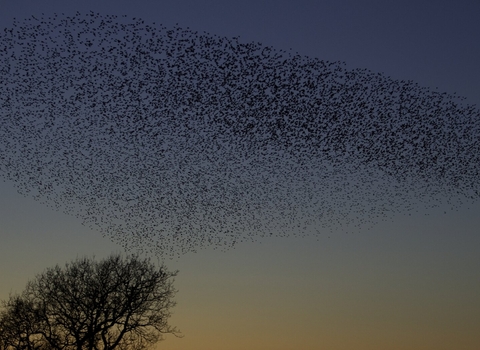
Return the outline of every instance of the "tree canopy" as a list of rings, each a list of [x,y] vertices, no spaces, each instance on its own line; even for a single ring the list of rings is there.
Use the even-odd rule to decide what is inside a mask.
[[[56,266],[48,269],[29,282],[23,292],[4,301],[0,313],[0,350],[128,350],[142,350],[163,339],[163,335],[169,333],[179,336],[179,331],[168,324],[172,308],[175,304],[174,297],[177,291],[173,287],[174,278],[178,272],[169,272],[163,265],[158,267],[149,260],[132,255],[125,258],[120,255],[113,255],[101,261],[87,258],[77,259],[64,267]]]

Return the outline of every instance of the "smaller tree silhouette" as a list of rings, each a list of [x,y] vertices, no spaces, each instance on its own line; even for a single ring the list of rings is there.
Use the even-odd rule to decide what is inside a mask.
[[[99,262],[92,259],[78,259],[62,268],[57,266],[48,269],[27,284],[26,290],[20,295],[11,296],[8,301],[3,302],[3,309],[0,314],[0,350],[142,350],[163,339],[163,335],[168,333],[179,336],[178,330],[168,324],[172,308],[175,304],[173,298],[176,293],[172,283],[177,272],[169,272],[163,265],[158,268],[148,260],[141,260],[137,255],[124,258],[119,255],[113,255]]]
[[[43,330],[39,328],[40,323],[35,320],[36,314],[33,306],[30,301],[25,299],[20,296],[12,296],[7,302],[3,302],[4,309],[0,315],[0,350],[17,349],[28,349],[30,350],[46,348],[46,342],[42,339],[42,335]]]

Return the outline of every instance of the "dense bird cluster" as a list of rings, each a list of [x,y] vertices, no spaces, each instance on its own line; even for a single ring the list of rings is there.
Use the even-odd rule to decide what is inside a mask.
[[[0,175],[15,182],[22,192],[81,219],[128,249],[150,250],[160,254],[180,254],[207,246],[227,248],[239,242],[269,235],[286,236],[322,233],[337,227],[353,231],[357,225],[371,225],[393,213],[407,212],[418,205],[431,206],[479,199],[480,193],[480,112],[473,106],[465,106],[459,98],[361,69],[348,70],[342,62],[329,62],[297,55],[257,43],[241,43],[238,38],[225,38],[176,27],[170,29],[133,18],[78,13],[72,16],[58,15],[30,18],[3,30],[0,39]]]

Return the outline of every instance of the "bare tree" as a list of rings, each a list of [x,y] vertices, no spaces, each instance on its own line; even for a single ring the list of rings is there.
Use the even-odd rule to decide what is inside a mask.
[[[0,313],[0,350],[12,349],[17,350],[27,349],[32,350],[40,349],[44,348],[46,344],[41,335],[41,331],[38,327],[39,324],[35,321],[35,314],[33,306],[30,301],[24,299],[19,296],[11,296],[9,300],[3,303],[4,310]]]
[[[10,297],[9,301],[5,302],[0,318],[0,337],[6,339],[2,350],[137,350],[142,350],[163,339],[164,334],[169,333],[179,336],[178,330],[168,324],[172,308],[175,304],[173,298],[177,291],[173,287],[173,278],[178,272],[170,272],[162,265],[159,269],[148,260],[142,260],[135,256],[123,258],[119,255],[114,255],[98,263],[93,259],[78,259],[62,268],[58,266],[48,269],[26,285],[25,291],[19,296]]]

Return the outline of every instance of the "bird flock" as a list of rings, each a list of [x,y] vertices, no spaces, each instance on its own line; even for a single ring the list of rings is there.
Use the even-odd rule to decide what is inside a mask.
[[[373,225],[397,213],[447,204],[454,207],[480,198],[480,111],[474,106],[465,104],[461,98],[363,69],[347,69],[343,62],[328,62],[252,42],[243,44],[239,38],[227,38],[178,27],[168,28],[136,18],[92,13],[71,15],[55,14],[15,21],[12,27],[3,29],[0,36],[0,176],[15,183],[20,192],[74,216],[128,250],[147,251],[160,255],[180,255],[206,247],[228,249],[239,243],[271,236],[287,237],[323,234],[337,229],[355,233],[359,226]]]

